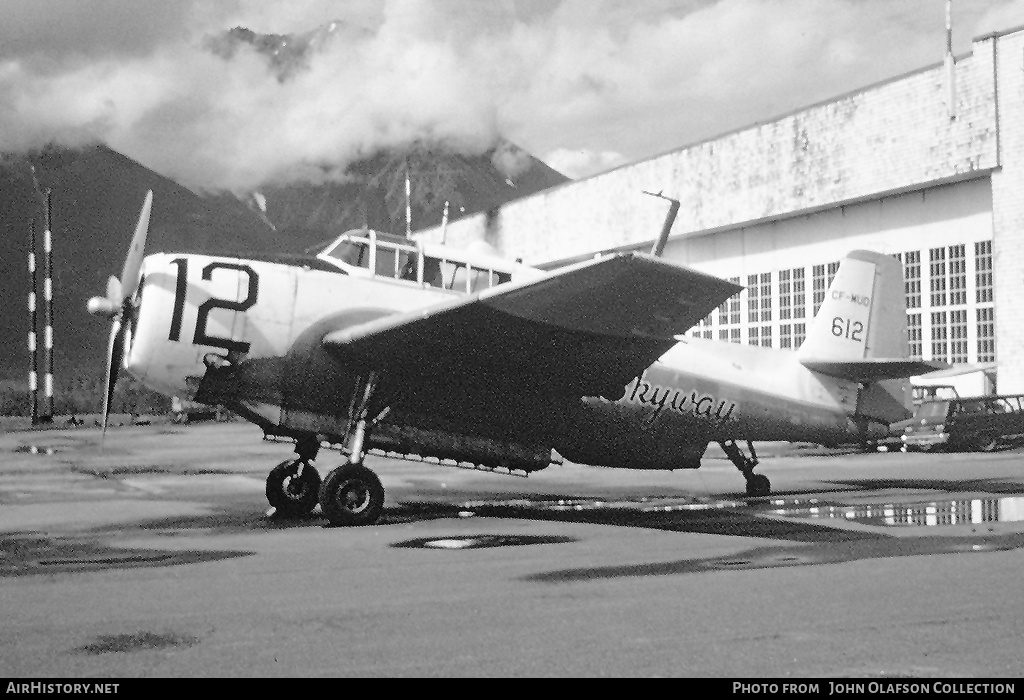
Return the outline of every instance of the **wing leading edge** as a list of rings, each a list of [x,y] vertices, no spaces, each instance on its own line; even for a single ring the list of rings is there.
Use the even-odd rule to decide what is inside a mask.
[[[496,287],[471,296],[407,313],[400,313],[327,333],[322,341],[326,349],[340,358],[385,372],[399,367],[406,374],[456,378],[475,385],[501,377],[529,393],[542,390],[552,394],[621,395],[622,388],[675,343],[675,336],[683,333],[741,288],[730,282],[643,254],[632,253],[588,261],[527,282]]]

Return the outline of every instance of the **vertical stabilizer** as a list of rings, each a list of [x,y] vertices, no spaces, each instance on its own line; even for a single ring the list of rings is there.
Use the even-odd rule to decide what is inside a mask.
[[[930,371],[945,364],[910,360],[907,338],[904,282],[901,263],[895,257],[867,251],[853,251],[843,260],[820,308],[798,353],[798,360],[807,368],[828,376],[861,383],[857,406],[853,415],[858,420],[889,424],[909,417],[910,395],[908,377]]]
[[[799,351],[800,361],[849,363],[876,358],[907,358],[908,352],[902,266],[898,260],[890,256],[868,251],[853,251],[841,261],[838,271]]]

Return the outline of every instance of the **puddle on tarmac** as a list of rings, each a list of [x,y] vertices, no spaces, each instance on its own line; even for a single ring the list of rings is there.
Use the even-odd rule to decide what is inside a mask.
[[[418,548],[452,550],[521,546],[540,544],[550,544],[574,542],[574,538],[562,536],[499,535],[471,535],[440,538],[420,538],[396,543],[391,546],[398,548]]]
[[[818,522],[822,525],[848,523],[885,527],[930,527],[984,525],[999,523],[1024,523],[1024,495],[984,495],[972,494],[943,498],[906,497],[866,494],[862,493],[850,494],[848,503],[843,501],[841,496],[792,498],[777,497],[752,501],[683,496],[655,496],[614,498],[553,496],[469,501],[459,505],[458,517],[478,515],[510,516],[545,513],[569,514],[580,513],[582,517],[604,513],[656,514],[661,513],[696,514],[705,511],[754,516],[780,516]],[[861,502],[867,498],[873,499],[870,503]]]
[[[23,445],[12,450],[16,453],[39,455],[52,455],[56,453],[57,449],[51,446]]]
[[[461,504],[462,511],[459,516],[468,517],[461,513],[474,514],[477,510],[496,509],[518,509],[534,511],[561,512],[576,512],[610,510],[629,510],[641,512],[664,512],[709,510],[745,507],[747,502],[680,496],[648,496],[636,498],[608,499],[597,497],[574,497],[552,496],[546,497],[516,498],[512,499],[471,501]]]
[[[1004,496],[966,497],[961,498],[900,500],[884,501],[867,504],[845,504],[823,499],[770,499],[764,512],[787,517],[840,521],[876,526],[905,527],[935,527],[1015,522],[1024,522],[1024,496]]]

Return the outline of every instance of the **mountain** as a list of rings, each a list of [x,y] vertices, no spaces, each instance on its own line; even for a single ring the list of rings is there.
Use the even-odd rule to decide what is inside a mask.
[[[483,154],[472,156],[416,144],[400,151],[382,152],[350,165],[342,182],[300,183],[265,187],[242,198],[227,191],[206,196],[230,211],[242,204],[250,214],[279,232],[290,243],[302,242],[301,251],[335,238],[344,231],[365,226],[403,236],[407,229],[405,183],[407,174],[410,181],[411,227],[413,231],[440,225],[447,201],[449,222],[565,182],[568,179],[511,144],[505,143]]]
[[[27,268],[29,223],[35,221],[40,253],[42,249],[42,191],[50,188],[52,206],[55,372],[58,388],[66,377],[101,374],[108,324],[85,313],[87,298],[104,292],[108,275],[119,274],[146,189],[154,190],[154,204],[147,250],[237,254],[249,257],[301,253],[316,249],[348,229],[366,225],[397,233],[405,233],[405,177],[410,174],[413,230],[439,224],[447,200],[450,221],[562,183],[566,178],[507,142],[484,154],[468,156],[418,143],[400,151],[382,152],[350,166],[341,182],[279,184],[245,196],[222,192],[195,192],[106,147],[97,146],[74,150],[51,148],[25,156],[0,155],[0,229],[5,249],[0,261],[0,294],[5,303],[0,313],[0,380],[25,379],[29,364],[26,342],[29,322],[26,302],[30,287]]]

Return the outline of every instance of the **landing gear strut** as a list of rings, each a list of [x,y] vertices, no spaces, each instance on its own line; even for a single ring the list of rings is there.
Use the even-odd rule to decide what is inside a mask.
[[[308,436],[297,440],[296,447],[297,458],[281,462],[270,473],[266,482],[266,494],[268,501],[275,509],[275,515],[288,518],[298,518],[309,514],[314,508],[317,502],[321,481],[319,474],[312,464],[319,450],[319,440],[314,436]]]
[[[752,443],[747,441],[751,456],[745,456],[735,440],[730,440],[719,442],[722,448],[731,461],[743,475],[746,481],[746,494],[751,497],[761,497],[770,495],[771,487],[768,477],[761,474],[754,474],[753,469],[759,463]]]
[[[372,429],[387,413],[389,409],[385,408],[373,418],[368,420],[370,402],[377,387],[377,374],[372,372],[356,388],[349,411],[348,462],[331,471],[319,487],[319,500],[322,511],[332,525],[345,525],[350,526],[369,525],[378,521],[383,511],[384,499],[384,488],[374,472],[363,465],[367,435]]]

